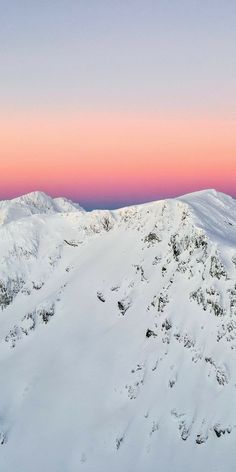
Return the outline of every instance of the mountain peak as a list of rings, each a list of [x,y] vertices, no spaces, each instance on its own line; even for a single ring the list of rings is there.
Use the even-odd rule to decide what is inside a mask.
[[[15,198],[11,199],[11,201],[19,202],[23,202],[27,204],[34,204],[50,202],[52,201],[52,197],[49,196],[49,195],[42,191],[38,191],[36,190],[22,195]]]
[[[236,323],[236,201],[211,190],[177,198],[121,209],[117,211],[67,212],[74,204],[62,198],[54,199],[38,191],[19,198],[20,202],[4,202],[11,217],[11,225],[0,225],[0,352],[1,374],[0,405],[0,470],[10,472],[14,470],[39,472],[43,470],[64,471],[123,471],[152,472],[157,469],[164,471],[196,472],[200,469],[235,471],[234,447],[236,435],[235,381]],[[52,210],[45,210],[48,205],[52,205]]]
[[[80,212],[84,211],[80,205],[73,202],[65,198],[53,198],[42,191],[34,191],[15,198],[9,200],[5,200],[0,202],[0,222],[1,224],[5,223],[32,215],[37,214],[52,214],[59,213]]]
[[[218,191],[215,189],[204,189],[202,190],[201,190],[182,195],[182,196],[178,197],[178,199],[188,201],[194,200],[198,200],[199,202],[204,200],[209,202],[217,199],[226,203],[226,202],[230,202],[234,201],[233,197],[223,192]]]

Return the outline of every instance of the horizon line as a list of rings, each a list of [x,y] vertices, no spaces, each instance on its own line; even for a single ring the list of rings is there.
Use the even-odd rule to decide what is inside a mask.
[[[83,199],[75,200],[69,196],[64,195],[60,194],[53,195],[43,190],[36,190],[24,193],[9,197],[0,197],[0,202],[4,202],[17,200],[21,198],[37,194],[43,195],[53,200],[59,198],[67,200],[80,205],[83,209],[87,211],[100,210],[114,210],[133,206],[146,205],[144,204],[154,203],[159,201],[176,199],[188,196],[193,195],[210,192],[216,194],[221,194],[235,199],[236,195],[221,191],[216,188],[210,187],[204,187],[197,190],[190,191],[190,192],[170,194],[168,195],[160,195],[159,197],[145,200],[138,199],[138,201],[134,199],[130,201],[126,200],[119,200],[117,199],[113,201],[105,200],[98,200],[98,202],[87,200],[83,201]]]

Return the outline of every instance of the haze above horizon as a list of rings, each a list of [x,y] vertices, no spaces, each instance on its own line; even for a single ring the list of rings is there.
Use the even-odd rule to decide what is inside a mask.
[[[234,50],[236,41],[236,3],[232,0],[227,2],[208,0],[201,2],[190,0],[176,1],[130,0],[126,2],[101,0],[90,2],[83,0],[31,1],[1,0],[0,5],[0,49],[1,53],[0,126],[0,198],[14,197],[38,188],[52,195],[64,195],[88,208],[110,208],[184,194],[205,188],[212,188],[236,196],[236,96],[235,91],[236,63]]]

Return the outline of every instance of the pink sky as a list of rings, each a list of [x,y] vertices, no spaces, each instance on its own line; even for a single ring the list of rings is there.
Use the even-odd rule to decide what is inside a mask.
[[[43,190],[52,195],[64,195],[82,202],[106,202],[110,205],[120,202],[143,201],[187,192],[202,188],[213,187],[234,195],[236,187],[236,122],[232,119],[216,118],[211,116],[204,119],[190,116],[168,116],[113,114],[87,112],[80,115],[72,113],[46,114],[42,112],[35,114],[29,112],[24,116],[15,113],[0,116],[0,139],[1,143],[0,170],[0,194],[2,198],[9,197],[35,190]]]

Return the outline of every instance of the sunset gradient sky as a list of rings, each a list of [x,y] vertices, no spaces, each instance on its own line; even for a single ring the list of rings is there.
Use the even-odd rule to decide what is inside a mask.
[[[112,207],[182,194],[203,188],[214,188],[236,196],[236,58],[235,54],[236,34],[236,1],[213,0],[111,0],[0,0],[0,198],[8,198],[34,190],[42,190],[54,196],[63,195],[78,201],[87,208],[100,207]]]

